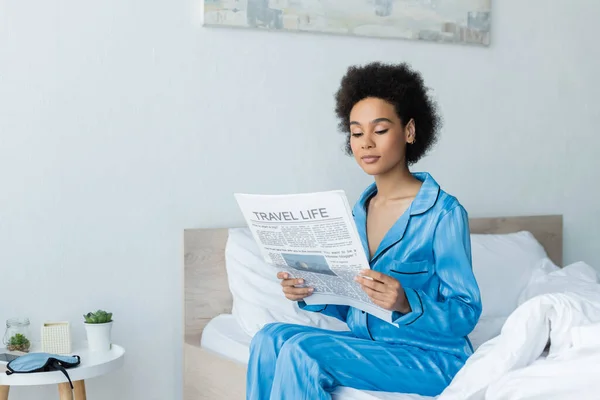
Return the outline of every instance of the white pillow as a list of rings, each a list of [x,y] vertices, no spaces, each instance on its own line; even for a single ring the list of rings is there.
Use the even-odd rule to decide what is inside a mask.
[[[471,234],[472,256],[474,273],[480,289],[483,307],[482,318],[508,317],[517,308],[520,294],[527,285],[539,261],[547,257],[545,250],[530,232],[522,231],[517,233],[501,234]]]
[[[501,317],[486,317],[480,318],[477,324],[472,332],[468,336],[474,349],[477,350],[482,344],[499,335],[503,326],[506,321],[507,317],[503,316]]]
[[[276,275],[278,271],[264,261],[249,229],[250,228],[230,228],[225,251],[225,256],[229,287],[233,297],[232,313],[240,326],[248,335],[252,336],[266,324],[273,322],[285,322],[317,327],[333,330],[345,331],[349,329],[345,322],[319,313],[301,310],[295,301],[290,301],[284,296],[280,282]]]

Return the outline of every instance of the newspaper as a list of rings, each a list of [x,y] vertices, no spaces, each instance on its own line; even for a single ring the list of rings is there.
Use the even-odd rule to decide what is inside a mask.
[[[278,270],[287,272],[291,277],[304,279],[305,286],[314,288],[314,292],[303,300],[309,305],[318,304],[346,305],[357,308],[394,325],[392,321],[392,312],[374,304],[354,278],[361,270],[370,268],[345,192],[340,190],[322,192],[281,195],[264,195],[235,193],[235,197],[251,232],[266,262],[272,265]]]

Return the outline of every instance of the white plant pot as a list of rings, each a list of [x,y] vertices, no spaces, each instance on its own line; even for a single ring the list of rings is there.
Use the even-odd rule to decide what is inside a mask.
[[[96,324],[84,323],[86,330],[88,342],[88,347],[90,351],[97,352],[108,352],[111,348],[111,332],[113,321],[106,323]]]

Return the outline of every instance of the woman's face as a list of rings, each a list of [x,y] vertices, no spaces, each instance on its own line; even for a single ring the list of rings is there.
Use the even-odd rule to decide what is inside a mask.
[[[411,122],[405,129],[396,113],[393,105],[381,99],[375,98],[366,98],[355,104],[350,113],[350,144],[352,152],[359,166],[369,175],[380,175],[406,164],[405,159],[406,143],[412,141],[414,133],[414,126]]]

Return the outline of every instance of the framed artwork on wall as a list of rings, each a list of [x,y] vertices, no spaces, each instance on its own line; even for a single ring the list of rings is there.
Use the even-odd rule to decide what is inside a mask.
[[[265,29],[276,31],[314,32],[356,36],[403,39],[488,46],[490,42],[491,14],[491,0],[204,0],[204,26],[214,26]]]

